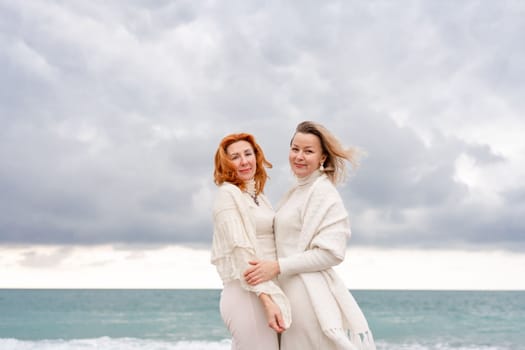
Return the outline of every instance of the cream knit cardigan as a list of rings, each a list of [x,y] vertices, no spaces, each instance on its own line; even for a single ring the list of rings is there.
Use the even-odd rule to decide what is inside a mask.
[[[280,308],[286,328],[291,325],[291,310],[289,302],[281,288],[273,281],[264,282],[254,286],[247,284],[242,273],[249,267],[248,260],[262,260],[261,251],[257,243],[255,222],[241,191],[237,186],[229,183],[224,183],[218,187],[218,191],[213,208],[213,217],[214,229],[211,256],[211,263],[215,265],[224,284],[237,279],[244,289],[257,294],[264,293],[270,295],[272,299]],[[264,195],[258,195],[265,205],[272,207]]]
[[[353,297],[335,271],[331,268],[322,271],[302,273],[299,274],[310,297],[314,311],[325,335],[334,341],[341,350],[350,350],[361,349],[372,350],[376,349],[371,330],[361,310]],[[306,199],[301,211],[301,215],[303,222],[299,245],[300,251],[318,248],[326,249],[343,261],[345,255],[347,238],[351,234],[341,230],[341,222],[348,220],[348,215],[338,191],[325,174],[322,174],[311,186],[307,194]],[[293,187],[284,197],[280,203],[285,203],[294,190]],[[341,313],[343,324],[337,321],[338,317],[331,317],[337,313]]]

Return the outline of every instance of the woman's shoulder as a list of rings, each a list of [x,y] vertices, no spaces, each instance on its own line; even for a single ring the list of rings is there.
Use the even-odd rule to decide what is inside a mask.
[[[318,191],[338,192],[337,188],[336,187],[325,174],[323,174],[316,180],[312,186],[312,189]]]
[[[233,184],[228,182],[221,183],[223,184],[218,185],[218,188],[217,192],[220,193],[230,193],[234,194],[237,193],[241,193],[241,191],[239,187]]]
[[[217,190],[215,196],[214,207],[219,208],[234,202],[239,199],[242,193],[240,189],[236,186],[230,183],[225,182],[217,186]]]
[[[334,185],[326,175],[321,175],[312,186],[311,191],[311,196],[314,197],[325,200],[330,199],[338,201],[342,199],[339,192],[335,185]]]

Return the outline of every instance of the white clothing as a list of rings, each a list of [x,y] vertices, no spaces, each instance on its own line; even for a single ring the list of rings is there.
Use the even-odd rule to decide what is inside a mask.
[[[346,241],[350,234],[348,216],[338,192],[326,176],[317,170],[310,177],[299,179],[298,184],[285,195],[276,213],[274,225],[278,257],[281,273],[278,281],[291,302],[295,323],[281,336],[281,350],[290,350],[297,349],[308,350],[375,349],[372,335],[365,318],[354,299],[331,267],[343,261],[346,250]]]
[[[214,206],[214,231],[211,258],[211,262],[215,265],[224,285],[223,291],[221,295],[221,314],[232,336],[232,349],[257,349],[258,343],[262,341],[252,333],[249,329],[260,331],[260,335],[266,334],[269,339],[265,340],[263,344],[276,344],[277,333],[268,326],[262,303],[257,299],[260,293],[268,294],[280,309],[287,329],[291,323],[291,314],[289,301],[275,280],[261,283],[256,286],[251,286],[246,283],[243,274],[249,266],[248,260],[276,260],[275,242],[273,232],[273,220],[274,212],[267,198],[262,194],[258,195],[259,206],[255,204],[249,194],[242,192],[237,186],[227,183],[219,186]],[[255,308],[255,301],[260,307]],[[267,347],[263,349],[275,349],[272,347]],[[265,323],[260,324],[261,318]]]
[[[241,287],[240,282],[236,280],[225,284],[221,294],[220,305],[221,316],[225,324],[232,335],[232,350],[279,350],[277,334],[274,330],[268,327],[263,305],[255,293],[248,291]]]

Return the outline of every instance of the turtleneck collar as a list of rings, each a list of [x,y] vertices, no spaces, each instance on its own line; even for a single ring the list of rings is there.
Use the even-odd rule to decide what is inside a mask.
[[[297,178],[297,182],[299,186],[302,186],[313,183],[313,182],[324,173],[319,170],[318,169],[314,171],[309,175],[301,178]]]
[[[246,192],[252,196],[255,196],[256,194],[255,181],[254,179],[250,179],[250,180],[245,181],[245,192]]]

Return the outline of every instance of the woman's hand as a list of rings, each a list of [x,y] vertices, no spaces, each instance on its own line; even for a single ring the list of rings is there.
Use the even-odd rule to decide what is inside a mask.
[[[284,322],[280,309],[273,301],[269,295],[262,293],[259,296],[265,310],[266,317],[268,322],[268,326],[273,329],[278,333],[285,331]]]
[[[271,280],[275,277],[280,273],[280,269],[278,261],[249,261],[249,264],[253,266],[249,268],[244,272],[244,277],[246,281],[249,285],[256,285],[263,282]]]

